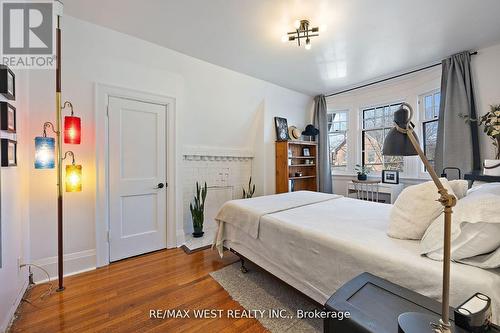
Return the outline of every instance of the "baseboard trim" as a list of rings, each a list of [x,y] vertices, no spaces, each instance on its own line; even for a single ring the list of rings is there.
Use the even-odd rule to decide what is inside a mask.
[[[28,286],[28,281],[26,280],[10,310],[4,322],[0,328],[0,332],[7,332],[10,327],[15,319],[15,315],[18,308],[25,293],[26,293]]]
[[[63,259],[64,263],[64,276],[69,276],[95,269],[96,267],[96,249],[87,250],[73,253],[65,254]],[[35,260],[33,263],[45,269],[48,273],[51,281],[52,280],[56,279],[58,274],[57,269],[57,257],[48,257]],[[34,281],[37,283],[42,283],[48,281],[47,275],[39,269],[33,268],[32,271],[34,274]]]

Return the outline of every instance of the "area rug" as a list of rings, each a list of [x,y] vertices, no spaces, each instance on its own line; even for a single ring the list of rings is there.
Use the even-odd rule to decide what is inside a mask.
[[[291,332],[323,332],[323,324],[322,319],[315,319],[297,318],[304,311],[309,311],[322,310],[319,306],[305,296],[268,273],[257,267],[250,264],[245,264],[249,270],[245,275],[240,270],[239,262],[209,274],[229,293],[229,295],[236,301],[246,310],[250,312],[257,310],[262,310],[255,313],[255,318],[266,328],[272,333]]]

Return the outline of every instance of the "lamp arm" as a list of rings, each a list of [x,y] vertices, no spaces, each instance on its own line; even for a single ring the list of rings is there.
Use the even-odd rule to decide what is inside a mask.
[[[73,152],[71,151],[67,151],[64,153],[64,157],[61,159],[64,160],[66,159],[68,155],[71,156],[72,160],[72,165],[75,165],[75,156]]]
[[[73,110],[73,106],[71,102],[67,101],[65,101],[61,109],[62,110],[66,108],[67,107],[69,107],[70,108],[71,116],[75,115],[74,114]]]

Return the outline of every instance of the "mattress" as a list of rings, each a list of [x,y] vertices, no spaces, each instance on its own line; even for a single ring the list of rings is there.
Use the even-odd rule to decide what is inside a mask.
[[[227,248],[231,248],[316,301],[322,305],[342,285],[362,272],[368,272],[437,300],[441,298],[442,263],[419,255],[419,241],[393,239],[386,235],[391,205],[382,204],[346,198],[340,198],[286,210],[262,216],[260,222],[259,238],[254,238],[234,225],[220,222],[219,226],[221,234],[219,238]],[[500,323],[500,269],[488,270],[457,263],[451,263],[451,276],[450,305],[457,306],[478,291],[492,297],[493,322]]]

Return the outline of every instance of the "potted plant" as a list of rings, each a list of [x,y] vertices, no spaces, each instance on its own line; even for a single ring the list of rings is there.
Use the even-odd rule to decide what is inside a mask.
[[[355,169],[356,173],[357,171],[357,176],[358,180],[362,181],[366,181],[367,179],[367,175],[369,174],[369,170],[367,167],[356,164]]]
[[[206,181],[202,189],[196,181],[196,195],[194,198],[194,204],[190,202],[190,210],[192,215],[193,227],[194,231],[192,235],[196,238],[203,236],[204,232],[203,233],[204,213],[204,207],[205,201],[207,194],[207,186]]]
[[[255,192],[255,185],[254,183],[252,187],[252,177],[250,177],[248,185],[248,190],[246,191],[243,187],[243,199],[252,198]]]
[[[496,175],[500,175],[500,104],[495,105],[490,105],[490,111],[477,119],[470,119],[470,117],[466,115],[462,116],[466,122],[474,121],[478,122],[478,126],[483,126],[483,131],[493,142],[495,149],[495,159],[486,159],[484,162],[485,174]]]

